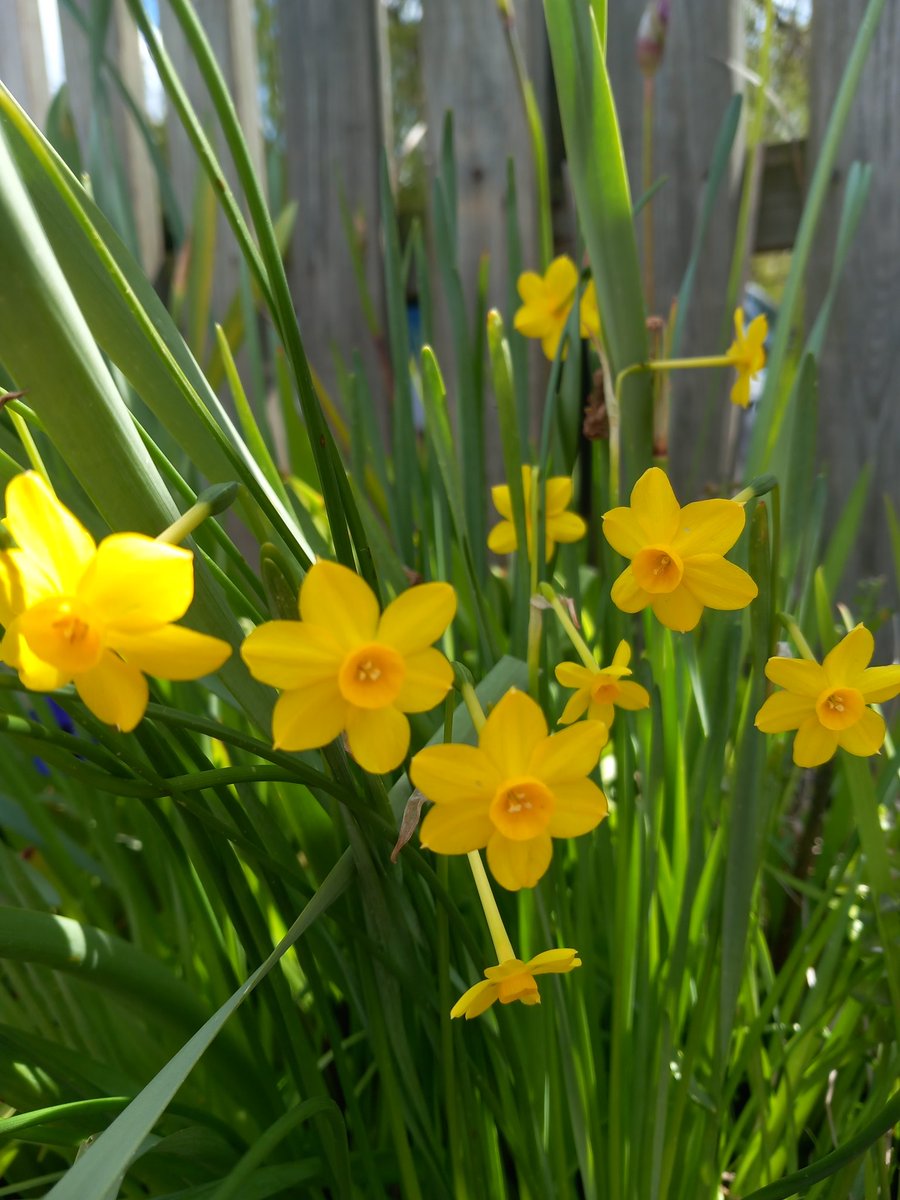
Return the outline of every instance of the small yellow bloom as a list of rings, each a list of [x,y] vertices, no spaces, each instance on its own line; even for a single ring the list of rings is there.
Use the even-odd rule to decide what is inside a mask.
[[[632,673],[628,666],[632,651],[625,640],[619,643],[610,666],[589,668],[572,662],[559,663],[555,671],[557,681],[565,687],[578,689],[570,698],[559,720],[559,724],[571,724],[587,712],[588,720],[601,722],[608,729],[613,722],[616,706],[629,710],[640,710],[650,705],[649,693],[643,686],[624,678]]]
[[[520,333],[529,338],[541,340],[545,356],[552,361],[555,357],[573,305],[578,284],[578,271],[573,261],[567,256],[559,256],[550,264],[544,276],[530,271],[521,274],[517,282],[518,292],[523,303],[514,316],[514,326]],[[600,325],[595,286],[592,279],[583,290],[579,315],[581,337],[599,336]]]
[[[576,950],[569,949],[553,949],[538,954],[526,963],[514,958],[485,970],[485,979],[467,990],[451,1009],[451,1019],[463,1016],[470,1020],[482,1014],[498,1000],[503,1005],[518,1001],[530,1006],[541,1003],[535,975],[554,973],[567,973],[582,965]]]
[[[869,756],[879,752],[885,736],[885,723],[882,717],[866,705],[887,701],[900,694],[900,665],[869,667],[874,648],[873,636],[861,623],[847,634],[826,656],[822,664],[804,659],[773,657],[767,663],[765,676],[785,690],[772,694],[757,713],[755,724],[764,734],[798,730],[793,745],[793,760],[799,767],[814,767],[831,759],[838,746],[857,756]]]
[[[764,345],[768,332],[768,323],[765,315],[758,315],[745,331],[743,310],[739,308],[734,314],[735,340],[726,352],[726,356],[733,364],[737,373],[737,377],[731,392],[731,402],[744,408],[748,407],[750,396],[750,381],[764,368],[766,360]]]
[[[600,788],[587,777],[597,764],[606,733],[598,723],[585,722],[550,736],[541,707],[523,692],[512,689],[496,704],[479,733],[479,746],[445,744],[427,747],[414,756],[409,773],[413,783],[433,804],[421,827],[421,844],[439,854],[461,854],[486,847],[488,864],[495,879],[508,891],[534,886],[547,870],[552,856],[552,838],[570,838],[589,832],[607,816],[607,800]]]
[[[39,475],[29,471],[13,478],[7,487],[5,525],[18,547],[0,555],[0,622],[6,629],[0,648],[0,660],[17,670],[24,686],[39,691],[52,691],[72,681],[86,707],[103,722],[130,732],[142,718],[148,702],[148,686],[143,672],[171,680],[195,679],[218,669],[232,652],[227,642],[172,624],[184,615],[193,598],[193,553],[136,533],[114,533],[97,545],[75,516],[62,505]]]
[[[427,583],[408,589],[380,613],[377,598],[367,583],[347,567],[321,560],[309,570],[300,588],[299,602],[300,621],[273,620],[255,628],[242,645],[241,654],[255,678],[283,690],[273,712],[273,736],[276,747],[293,752],[321,748],[345,731],[353,757],[369,772],[381,775],[399,766],[409,750],[410,728],[406,713],[429,711],[443,700],[453,683],[453,671],[445,656],[431,645],[443,634],[456,612],[456,595],[449,583]]]
[[[571,543],[580,540],[587,533],[587,524],[580,515],[565,511],[572,498],[573,487],[571,477],[548,478],[545,489],[545,558],[549,560],[558,542]],[[488,537],[488,548],[496,554],[508,554],[518,549],[513,519],[510,489],[507,485],[497,485],[491,488],[493,504],[503,519],[492,528]],[[529,560],[533,551],[534,535],[532,525],[532,490],[537,470],[530,466],[522,466],[522,483],[524,496],[527,545]]]
[[[756,597],[758,589],[749,574],[722,557],[737,541],[745,522],[744,505],[730,499],[715,499],[691,503],[682,508],[676,499],[666,474],[658,468],[649,468],[633,487],[630,507],[618,507],[603,515],[603,532],[613,549],[632,561],[613,584],[611,595],[614,603],[624,612],[637,613],[649,605],[660,622],[672,630],[685,631],[695,628],[705,606],[723,610],[742,609]]]

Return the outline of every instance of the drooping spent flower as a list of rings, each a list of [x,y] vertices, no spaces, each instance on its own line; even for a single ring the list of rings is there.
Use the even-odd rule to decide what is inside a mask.
[[[736,369],[736,379],[731,391],[731,402],[745,408],[749,405],[750,395],[750,383],[765,366],[766,358],[764,344],[768,334],[768,325],[766,316],[761,314],[752,320],[749,326],[745,330],[743,309],[738,308],[734,315],[735,339],[727,351],[725,357]]]
[[[647,469],[632,489],[630,506],[622,506],[603,514],[603,532],[613,549],[632,561],[612,585],[611,598],[622,611],[633,613],[651,606],[656,617],[671,630],[688,631],[696,627],[705,606],[722,610],[741,609],[757,597],[757,586],[747,573],[723,557],[739,538],[745,523],[744,505],[734,500],[716,499],[693,502],[681,508],[665,473],[656,467]]]
[[[569,256],[559,256],[552,261],[543,276],[533,271],[522,272],[517,282],[518,293],[523,303],[514,316],[514,326],[524,337],[540,339],[545,356],[552,361],[556,356],[576,295],[578,283],[578,270]],[[595,286],[592,279],[583,289],[579,314],[579,332],[582,337],[598,336],[600,325]]]
[[[869,630],[861,623],[848,633],[825,657],[822,664],[813,661],[783,657],[770,658],[766,666],[766,677],[785,690],[770,695],[757,713],[755,724],[762,732],[771,734],[797,730],[793,745],[793,759],[797,766],[811,768],[828,761],[839,747],[859,757],[877,754],[885,738],[885,720],[868,705],[887,701],[900,694],[900,665],[869,667],[874,650],[874,640]]]
[[[399,767],[408,752],[411,731],[406,714],[429,711],[443,700],[453,683],[453,669],[443,654],[431,645],[443,634],[456,612],[456,595],[451,585],[441,582],[418,584],[400,595],[380,613],[378,601],[370,586],[350,569],[321,559],[309,570],[300,588],[298,621],[275,620],[262,624],[245,639],[240,652],[254,677],[283,691],[273,712],[273,741],[279,749],[298,751],[322,748],[345,731],[351,753],[364,769],[377,775]]]
[[[557,543],[573,543],[584,537],[587,531],[587,524],[580,515],[566,510],[572,498],[573,487],[571,476],[549,477],[545,487],[545,558],[549,561]],[[518,548],[515,525],[513,520],[511,492],[507,485],[495,485],[491,490],[493,504],[503,519],[492,528],[488,537],[488,548],[498,554],[511,553]],[[532,512],[532,497],[537,469],[531,466],[524,465],[522,471],[528,558],[532,558],[534,539]]]
[[[606,735],[599,723],[585,722],[549,736],[542,708],[526,694],[511,688],[492,710],[479,733],[479,746],[449,744],[426,747],[413,758],[409,773],[413,783],[433,804],[419,831],[422,845],[440,854],[463,854],[486,847],[488,864],[495,880],[510,891],[534,886],[547,870],[552,856],[552,838],[576,837],[595,828],[607,814],[607,800],[600,788],[588,777],[597,763]]]
[[[484,1013],[497,1001],[504,1005],[519,1001],[527,1005],[540,1005],[540,996],[535,976],[543,974],[561,974],[568,973],[581,965],[581,960],[574,949],[562,948],[541,952],[526,963],[514,957],[484,971],[485,979],[475,984],[464,993],[452,1008],[451,1018],[465,1017],[470,1020]]]
[[[149,692],[144,672],[169,680],[195,679],[217,670],[232,652],[226,642],[174,624],[185,614],[193,598],[193,555],[189,550],[134,533],[113,533],[98,544],[37,473],[27,472],[13,478],[7,487],[5,526],[17,545],[0,555],[0,622],[6,630],[0,648],[0,660],[16,670],[24,686],[37,691],[52,691],[71,682],[88,709],[102,721],[127,732],[136,726],[146,710]]]
[[[559,720],[560,724],[570,724],[586,713],[588,720],[602,722],[608,730],[613,721],[616,707],[636,711],[650,705],[649,693],[643,686],[626,678],[632,673],[628,666],[631,656],[631,648],[625,640],[619,642],[610,666],[592,668],[571,662],[559,663],[555,670],[557,681],[564,687],[577,689],[569,699]]]

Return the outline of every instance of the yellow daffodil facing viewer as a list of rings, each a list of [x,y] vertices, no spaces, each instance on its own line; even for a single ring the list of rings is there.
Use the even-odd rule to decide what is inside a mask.
[[[586,722],[549,736],[546,720],[538,704],[523,692],[512,689],[498,702],[479,733],[479,747],[449,744],[426,747],[413,758],[409,774],[415,786],[435,804],[422,822],[421,844],[439,854],[461,854],[487,847],[487,862],[495,879],[509,891],[534,886],[547,870],[552,854],[552,838],[574,837],[591,831],[607,816],[606,796],[587,776],[596,766],[606,735],[599,723]]]
[[[345,731],[353,756],[365,770],[377,775],[399,767],[408,752],[410,729],[406,713],[428,711],[443,700],[454,681],[452,668],[442,653],[431,646],[445,631],[456,611],[456,594],[448,583],[424,583],[404,592],[380,613],[377,598],[366,582],[345,566],[321,560],[310,569],[301,586],[299,598],[300,622],[280,620],[264,623],[250,634],[241,647],[242,656],[256,679],[283,690],[272,715],[275,747],[293,751],[321,748]]]
[[[560,663],[555,670],[557,681],[564,687],[577,689],[568,701],[559,720],[559,724],[571,724],[587,712],[588,720],[602,722],[608,730],[613,721],[616,707],[636,711],[650,705],[649,693],[644,687],[623,677],[632,674],[628,666],[632,650],[624,640],[619,643],[610,666],[591,668],[571,662]]]
[[[731,402],[745,408],[749,405],[751,380],[764,368],[766,360],[764,345],[768,332],[768,323],[765,315],[758,315],[745,330],[743,309],[738,308],[734,314],[735,340],[726,352],[726,358],[735,368],[737,376],[731,392]]]
[[[523,303],[514,316],[514,326],[524,337],[540,339],[545,356],[552,361],[555,357],[574,302],[578,283],[578,271],[573,261],[567,256],[559,256],[552,261],[544,276],[530,271],[521,274],[517,282],[518,292]],[[599,336],[600,325],[595,286],[591,279],[583,290],[579,315],[581,337]]]
[[[887,701],[900,694],[900,665],[869,667],[874,648],[873,636],[863,625],[857,625],[826,656],[822,664],[810,660],[779,657],[770,658],[765,669],[767,677],[785,690],[772,694],[757,713],[755,724],[764,734],[798,730],[793,745],[793,759],[798,766],[808,768],[817,766],[832,758],[838,746],[857,756],[869,756],[879,752],[885,736],[885,723],[882,717],[866,705]]]
[[[557,543],[571,543],[580,540],[587,533],[587,524],[581,516],[566,510],[572,498],[573,486],[571,477],[553,477],[546,480],[545,497],[545,559],[550,560]],[[508,554],[518,549],[513,519],[510,489],[507,485],[496,485],[491,489],[493,504],[503,519],[490,530],[487,547],[497,554]],[[521,467],[524,498],[528,558],[532,558],[534,537],[532,525],[532,497],[536,468],[526,465]]]
[[[73,514],[59,502],[38,473],[29,472],[15,477],[7,486],[5,525],[18,547],[0,555],[0,620],[6,631],[0,646],[0,660],[17,670],[25,687],[48,692],[72,682],[86,707],[103,722],[130,732],[142,718],[148,702],[148,684],[142,672],[173,680],[195,679],[218,669],[232,652],[227,642],[172,624],[184,615],[193,598],[193,556],[190,551],[134,533],[115,533],[97,544]]]
[[[481,1015],[497,1001],[504,1005],[519,1001],[527,1005],[540,1005],[540,997],[535,976],[543,974],[568,973],[581,965],[581,960],[574,949],[562,948],[542,952],[527,962],[512,958],[484,971],[485,979],[477,983],[463,994],[451,1010],[451,1018],[465,1017],[469,1020]]]
[[[730,499],[715,499],[691,503],[682,508],[676,499],[666,474],[658,468],[648,468],[632,489],[630,507],[618,507],[603,515],[603,532],[613,549],[632,561],[615,582],[610,593],[615,604],[625,612],[635,613],[649,606],[662,624],[675,631],[688,631],[696,627],[705,606],[723,610],[742,609],[756,597],[758,589],[748,573],[722,557],[738,539],[745,523],[744,505]]]

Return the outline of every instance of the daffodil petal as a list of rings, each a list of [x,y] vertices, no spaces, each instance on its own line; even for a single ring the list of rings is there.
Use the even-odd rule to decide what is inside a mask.
[[[546,536],[554,542],[567,543],[573,543],[582,539],[587,534],[587,523],[580,515],[572,512],[562,512],[546,518]]]
[[[590,280],[582,293],[580,309],[580,333],[583,338],[591,336],[599,336],[600,330],[600,318],[594,281]]]
[[[372,774],[386,774],[400,765],[406,756],[410,740],[410,730],[408,718],[393,705],[378,709],[351,708],[348,715],[347,735],[351,753],[362,768]]]
[[[487,540],[488,547],[494,554],[508,554],[514,552],[517,548],[517,540],[515,527],[511,521],[503,520],[495,525],[490,531]]]
[[[736,366],[737,376],[730,392],[730,401],[737,406],[744,408],[748,408],[750,400],[750,376],[744,368]]]
[[[550,836],[543,835],[524,841],[512,841],[496,831],[488,842],[487,857],[489,867],[496,881],[507,890],[516,891],[524,887],[534,887],[545,873],[552,859],[552,842]]]
[[[441,637],[455,616],[457,603],[455,590],[449,583],[433,582],[415,586],[402,593],[386,607],[378,625],[377,640],[388,644],[405,656],[423,650]]]
[[[428,648],[413,654],[407,655],[405,659],[406,674],[394,704],[403,712],[425,712],[431,710],[445,698],[453,683],[453,668],[443,654],[436,649]]]
[[[27,556],[23,551],[14,549],[0,554],[0,624],[7,628],[22,611],[56,592],[56,586],[35,561]]]
[[[745,607],[758,595],[757,585],[746,571],[717,554],[696,554],[684,562],[683,584],[703,605],[720,610],[733,610]]]
[[[618,668],[627,668],[630,661],[632,652],[629,643],[623,639],[619,642],[613,657],[612,666]]]
[[[674,631],[685,632],[694,628],[698,623],[703,610],[703,604],[682,584],[671,593],[655,595],[651,597],[653,612],[661,623]]]
[[[590,773],[597,764],[602,749],[607,739],[607,732],[599,723],[589,721],[574,725],[540,741],[534,749],[527,766],[526,773],[541,779],[554,793],[557,783],[578,779]]]
[[[900,693],[900,665],[888,665],[879,667],[868,668],[864,671],[859,685],[859,689],[867,703],[880,703],[889,701]]]
[[[542,349],[546,358],[551,361],[555,360],[565,329],[565,320],[554,322],[551,328],[541,339]],[[565,359],[567,356],[568,347],[564,347],[561,358]]]
[[[559,255],[551,262],[544,275],[545,286],[552,299],[554,306],[560,308],[567,300],[570,308],[574,300],[574,296],[578,281],[578,271],[572,259],[565,255]]]
[[[95,551],[95,541],[81,523],[56,497],[39,474],[29,471],[15,476],[6,488],[6,526],[18,545],[53,582],[58,584],[61,591],[73,594]]]
[[[346,650],[362,643],[374,639],[379,621],[379,607],[377,599],[369,585],[358,575],[343,565],[320,559],[310,569],[301,585],[299,601],[300,615],[303,620],[331,630],[338,644]]]
[[[630,497],[631,507],[643,527],[650,535],[654,542],[669,543],[673,540],[678,529],[681,510],[666,474],[660,468],[652,467],[645,471],[635,484]]]
[[[822,666],[830,686],[857,687],[874,653],[874,640],[870,631],[860,623],[852,630],[825,656]]]
[[[639,551],[647,546],[650,539],[636,514],[629,507],[619,507],[609,511],[603,515],[603,533],[609,543],[616,552],[628,558],[633,558]]]
[[[18,671],[21,682],[25,687],[35,691],[53,691],[69,682],[71,675],[40,659],[32,650],[19,627],[18,620],[13,620],[0,643],[0,660]]]
[[[565,948],[560,948],[544,951],[535,956],[526,964],[526,968],[531,975],[538,975],[552,973],[568,973],[581,965],[581,961],[576,950]]]
[[[624,709],[634,711],[649,707],[650,699],[648,691],[642,686],[630,680],[623,680],[618,685],[619,691],[615,701],[616,705]]]
[[[336,676],[307,683],[301,688],[285,691],[276,702],[273,713],[273,741],[276,748],[289,751],[301,751],[321,748],[327,745],[341,733],[345,726],[347,707],[340,692]]]
[[[424,748],[413,757],[410,769],[410,780],[422,793],[437,804],[465,804],[478,800],[487,806],[502,782],[502,777],[497,768],[481,749],[470,745],[442,744]]]
[[[548,518],[562,513],[568,506],[572,498],[573,486],[571,476],[558,476],[550,478],[546,481],[545,496],[545,511]]]
[[[868,756],[878,753],[884,741],[885,735],[885,722],[882,716],[869,708],[865,708],[855,724],[838,733],[838,743],[843,749],[856,756]]]
[[[520,298],[526,306],[544,298],[545,286],[543,276],[533,271],[525,271],[520,274],[517,281],[517,288]]]
[[[555,677],[562,686],[570,688],[590,687],[596,673],[589,668],[573,662],[566,661],[558,664],[555,669]]]
[[[511,521],[512,519],[511,495],[510,488],[506,485],[496,485],[491,488],[492,501],[498,513],[505,519]]]
[[[768,660],[765,669],[766,677],[775,684],[799,695],[815,698],[829,685],[821,664],[803,659],[796,659],[785,657],[773,657]]]
[[[109,637],[108,644],[129,663],[149,674],[166,680],[186,680],[197,679],[218,670],[231,654],[231,647],[226,641],[172,624],[141,634],[118,634]]]
[[[724,554],[733,547],[745,526],[745,511],[742,504],[728,499],[714,499],[690,503],[681,510],[680,525],[673,546],[682,559],[698,554]]]
[[[611,598],[613,602],[620,610],[630,613],[634,613],[642,610],[650,604],[653,597],[639,586],[630,565],[618,576],[611,589]]]
[[[815,713],[815,700],[809,696],[783,691],[771,695],[760,708],[755,719],[755,726],[764,733],[774,734],[796,729],[808,718]]]
[[[480,747],[505,779],[526,773],[535,748],[548,734],[546,720],[540,706],[524,692],[512,688],[501,699],[489,715],[479,735]]]
[[[240,652],[253,677],[271,686],[283,689],[294,689],[332,677],[336,678],[344,653],[329,629],[300,621],[274,620],[265,623],[252,630],[241,646]]]
[[[819,721],[817,716],[813,714],[802,722],[793,743],[793,758],[796,765],[806,768],[815,767],[829,760],[834,754],[838,744],[838,734],[825,728]]]
[[[474,985],[465,992],[454,1005],[450,1012],[451,1019],[463,1016],[469,1021],[482,1014],[495,1003],[500,993],[497,985],[486,980],[482,980]]]
[[[551,837],[564,838],[580,836],[594,829],[607,816],[608,808],[606,797],[600,787],[591,780],[584,778],[553,785],[555,805],[546,829]]]
[[[485,802],[476,801],[434,806],[427,813],[420,830],[420,839],[422,846],[439,854],[450,855],[464,854],[486,846],[494,830]]]
[[[590,705],[588,711],[588,720],[599,723],[606,727],[604,735],[604,745],[609,741],[609,730],[614,721],[615,713],[615,709],[613,704],[594,701]]]
[[[102,541],[78,588],[78,597],[99,615],[108,629],[126,633],[140,633],[179,620],[192,602],[194,587],[194,565],[191,551],[135,533],[112,534]]]
[[[578,720],[588,709],[591,703],[589,689],[581,688],[570,697],[557,723],[564,725],[569,725]]]
[[[88,709],[103,722],[116,727],[123,732],[129,732],[135,728],[145,713],[149,697],[149,691],[146,679],[137,667],[124,662],[110,651],[105,651],[98,664],[89,671],[76,675],[74,681],[79,696]]]

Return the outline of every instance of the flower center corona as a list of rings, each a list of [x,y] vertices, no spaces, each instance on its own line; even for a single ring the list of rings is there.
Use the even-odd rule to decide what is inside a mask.
[[[632,561],[632,570],[638,585],[645,591],[652,594],[668,593],[674,591],[681,583],[684,569],[682,561],[676,552],[667,546],[645,548],[638,552]]]
[[[99,662],[103,648],[102,628],[91,611],[74,597],[55,597],[37,604],[21,616],[19,627],[32,650],[39,658],[61,670],[76,674],[89,670]]]
[[[504,782],[494,795],[490,808],[490,817],[496,828],[505,836],[512,840],[528,840],[542,833],[548,823],[554,807],[553,795],[543,783],[532,777],[525,776]]]
[[[501,1004],[508,1004],[519,1000],[527,1005],[540,1004],[540,999],[537,982],[531,974],[524,972],[501,980],[498,984],[498,998]]]
[[[861,693],[856,688],[838,687],[821,693],[816,703],[816,710],[820,723],[827,729],[838,731],[846,729],[855,724],[863,713],[865,703]]]
[[[619,682],[614,678],[608,675],[600,674],[592,684],[591,695],[594,702],[601,704],[615,703],[620,694]]]
[[[393,703],[399,693],[405,677],[405,664],[401,655],[391,647],[380,643],[368,643],[354,650],[346,656],[339,670],[338,681],[340,690],[345,700],[359,708],[374,709],[383,708]]]

